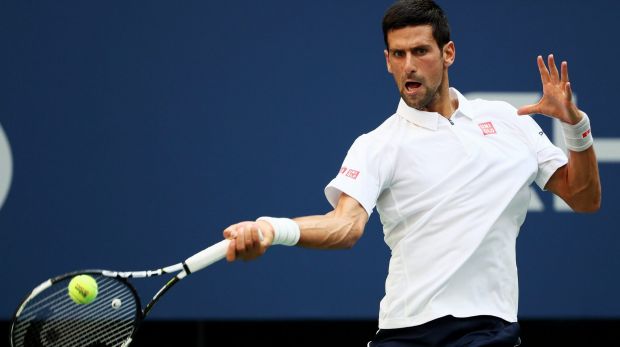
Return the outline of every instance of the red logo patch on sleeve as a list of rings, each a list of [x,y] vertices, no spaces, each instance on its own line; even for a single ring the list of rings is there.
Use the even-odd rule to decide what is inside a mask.
[[[347,171],[347,167],[343,167],[345,166],[341,167],[340,172],[339,170],[339,174],[343,174]]]
[[[359,173],[359,171],[351,169],[349,169],[346,174],[346,176],[350,178],[355,179],[358,177]]]
[[[485,136],[487,135],[496,134],[496,131],[492,123],[493,122],[483,122],[485,123],[480,123],[478,124],[480,128]]]

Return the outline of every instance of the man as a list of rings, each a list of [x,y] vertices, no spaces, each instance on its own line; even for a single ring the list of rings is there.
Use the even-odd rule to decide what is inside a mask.
[[[455,44],[451,41],[447,17],[432,0],[403,0],[394,4],[386,12],[383,21],[387,70],[393,75],[401,97],[396,113],[373,131],[358,138],[349,150],[339,174],[326,187],[325,194],[335,209],[326,215],[292,219],[263,217],[254,222],[242,222],[226,228],[223,236],[232,240],[227,253],[227,260],[253,259],[263,254],[273,243],[318,248],[351,248],[362,235],[367,220],[375,207],[380,214],[386,241],[392,252],[384,297],[380,303],[379,331],[369,346],[515,346],[520,343],[517,316],[518,287],[515,253],[516,238],[527,211],[530,185],[534,182],[564,199],[577,212],[597,211],[600,204],[600,184],[588,117],[573,104],[566,61],[558,72],[553,55],[549,55],[547,65],[539,55],[537,62],[543,86],[543,98],[536,104],[515,109],[504,102],[468,100],[449,85],[448,70],[455,60]],[[562,123],[569,153],[568,157],[550,142],[529,114],[536,113],[559,119]]]

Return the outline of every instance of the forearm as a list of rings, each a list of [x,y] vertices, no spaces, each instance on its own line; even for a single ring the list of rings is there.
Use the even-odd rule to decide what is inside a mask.
[[[303,217],[292,219],[287,218],[261,217],[255,221],[247,221],[234,224],[225,229],[223,233],[224,237],[231,240],[226,255],[227,261],[233,261],[237,259],[250,260],[263,255],[270,246],[275,245],[299,246],[311,248],[334,249],[351,248],[361,236],[368,218],[366,210],[354,199],[343,193],[339,198],[336,208],[327,214]]]
[[[569,151],[567,164],[557,170],[548,182],[546,188],[559,196],[576,212],[594,212],[600,208],[601,194],[601,188],[597,161],[588,117],[573,104],[567,108],[570,122],[562,122],[562,128],[565,142]]]
[[[565,199],[574,210],[580,212],[589,212],[597,210],[600,205],[600,199],[601,191],[597,160],[594,148],[592,144],[592,138],[590,124],[587,115],[578,109],[574,103],[568,109],[568,114],[571,122],[562,125],[563,130],[566,143],[569,150],[569,161],[566,168],[565,179],[565,184],[567,192]]]
[[[335,249],[351,248],[361,236],[368,219],[368,215],[365,209],[354,199],[344,194],[342,194],[334,210],[324,215],[317,215],[295,218],[292,220],[299,228],[299,238],[297,245],[310,248]],[[260,228],[265,228],[272,238],[277,233],[269,223],[262,221],[259,223],[265,223]]]
[[[292,219],[299,225],[301,234],[298,245],[305,247],[314,248],[332,249],[351,248],[362,235],[364,226],[360,223],[356,223],[355,219],[339,216],[332,212],[326,215],[311,216]]]
[[[580,212],[589,212],[596,211],[600,207],[601,193],[601,188],[597,162],[593,146],[582,152],[569,151],[569,161],[566,168],[566,177],[565,177],[568,193],[565,199],[574,210]]]

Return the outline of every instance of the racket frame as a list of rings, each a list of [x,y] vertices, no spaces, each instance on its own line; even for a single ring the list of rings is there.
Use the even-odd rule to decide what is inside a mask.
[[[96,269],[91,269],[74,271],[53,277],[36,286],[20,303],[13,316],[10,331],[10,342],[12,347],[14,347],[13,338],[13,332],[17,321],[23,310],[29,302],[41,293],[56,283],[81,274],[105,276],[120,281],[129,288],[136,301],[137,306],[133,329],[130,335],[120,347],[126,347],[133,341],[141,323],[146,317],[154,306],[166,292],[182,279],[194,272],[201,270],[225,257],[230,240],[225,239],[199,252],[188,258],[183,262],[153,270],[139,271],[130,271],[126,272]],[[146,306],[143,308],[138,292],[129,280],[131,278],[144,278],[160,276],[173,273],[177,273],[164,286],[160,288]],[[259,235],[262,241],[262,234],[259,230]]]

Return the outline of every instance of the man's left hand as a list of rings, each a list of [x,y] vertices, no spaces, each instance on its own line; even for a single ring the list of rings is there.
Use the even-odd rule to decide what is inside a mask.
[[[553,55],[551,53],[548,57],[548,69],[545,65],[542,56],[537,56],[537,62],[541,77],[543,88],[543,96],[539,102],[535,104],[520,107],[517,112],[520,115],[537,114],[541,114],[558,119],[563,122],[571,124],[576,124],[581,120],[583,116],[572,100],[572,90],[569,80],[567,62],[563,61],[561,64],[561,73],[557,69]]]

